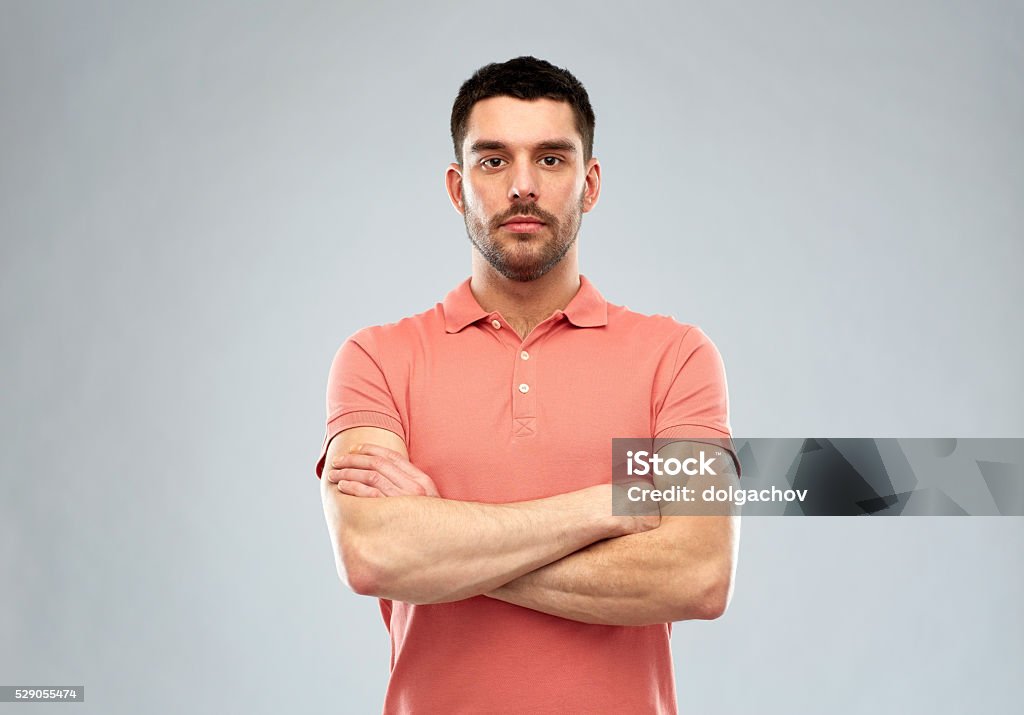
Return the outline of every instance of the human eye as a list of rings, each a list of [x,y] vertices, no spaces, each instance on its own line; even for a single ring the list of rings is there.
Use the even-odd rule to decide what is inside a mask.
[[[555,167],[564,162],[560,157],[554,156],[546,156],[541,158],[543,165],[547,167]]]
[[[485,168],[492,169],[496,169],[501,167],[501,162],[505,161],[499,157],[491,157],[481,161],[480,164]]]

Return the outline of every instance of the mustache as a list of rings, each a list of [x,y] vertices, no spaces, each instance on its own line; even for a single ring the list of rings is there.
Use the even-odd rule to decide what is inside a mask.
[[[518,216],[523,216],[528,215],[533,216],[550,226],[557,226],[559,220],[555,216],[535,205],[522,205],[500,215],[492,220],[492,229],[497,230],[501,225]]]

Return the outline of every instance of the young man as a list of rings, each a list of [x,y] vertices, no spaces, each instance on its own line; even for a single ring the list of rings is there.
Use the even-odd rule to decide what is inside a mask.
[[[739,536],[738,516],[615,515],[611,506],[612,437],[729,438],[726,378],[719,352],[701,329],[661,316],[644,316],[607,302],[578,268],[577,232],[601,193],[601,166],[593,154],[594,116],[585,89],[569,72],[528,56],[482,67],[460,89],[451,117],[456,160],[445,173],[449,199],[465,221],[472,248],[472,275],[432,309],[392,324],[361,329],[343,344],[332,363],[327,390],[327,429],[317,470],[339,575],[359,594],[377,596],[392,642],[391,672],[384,713],[675,713],[676,701],[669,637],[673,620],[718,618],[730,598]],[[662,449],[662,455],[689,455],[697,443],[682,440]]]

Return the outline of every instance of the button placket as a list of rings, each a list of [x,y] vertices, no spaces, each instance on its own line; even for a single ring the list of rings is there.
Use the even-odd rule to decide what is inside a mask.
[[[513,437],[530,437],[536,434],[536,402],[537,398],[536,371],[536,356],[526,349],[527,344],[523,342],[513,354],[512,397]],[[531,333],[528,337],[529,343],[533,343],[535,335]]]

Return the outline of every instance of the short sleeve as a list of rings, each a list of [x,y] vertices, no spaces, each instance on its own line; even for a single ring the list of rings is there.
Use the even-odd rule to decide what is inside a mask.
[[[688,326],[678,343],[671,380],[655,417],[655,439],[675,438],[699,440],[705,438],[724,441],[731,453],[740,474],[740,463],[735,450],[732,446],[727,382],[723,360],[717,348],[708,336],[698,326]]]
[[[356,333],[345,341],[335,354],[328,377],[326,399],[326,429],[315,471],[317,477],[321,478],[328,446],[332,438],[345,429],[363,426],[379,427],[394,432],[407,442],[403,425],[379,358],[377,342],[371,330],[367,328]]]

